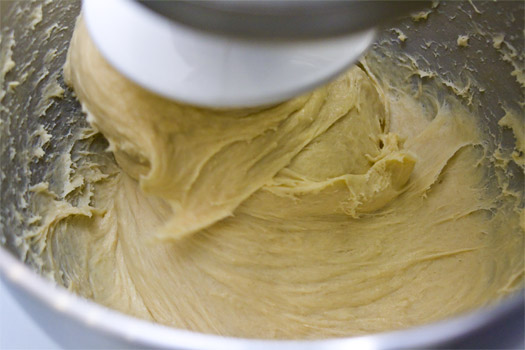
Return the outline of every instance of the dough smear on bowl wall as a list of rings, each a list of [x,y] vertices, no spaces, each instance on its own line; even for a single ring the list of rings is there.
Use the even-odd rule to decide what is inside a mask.
[[[418,73],[418,66],[383,67],[370,56],[330,83],[310,93],[272,107],[237,110],[211,110],[180,104],[153,94],[135,85],[112,68],[96,49],[80,17],[70,45],[64,74],[87,114],[91,127],[108,139],[109,149],[86,155],[74,171],[87,190],[74,192],[62,198],[54,197],[45,183],[35,189],[42,219],[30,236],[46,243],[41,252],[41,268],[73,292],[130,315],[189,330],[238,337],[284,339],[309,339],[349,336],[401,329],[442,319],[495,302],[522,287],[524,266],[522,190],[510,187],[507,166],[520,163],[519,153],[509,154],[489,149],[474,110],[463,105],[448,82],[436,80],[432,88],[417,90],[398,76]],[[505,126],[519,125],[518,114],[509,111]],[[521,145],[523,135],[515,134]],[[94,136],[85,130],[85,138]]]

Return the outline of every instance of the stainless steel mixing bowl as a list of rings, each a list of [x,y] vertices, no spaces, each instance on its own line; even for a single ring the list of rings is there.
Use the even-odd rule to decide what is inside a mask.
[[[23,1],[1,1],[0,88],[6,93],[0,93],[1,218],[0,223],[0,276],[19,302],[58,343],[68,348],[106,348],[251,349],[263,348],[314,349],[360,348],[377,349],[446,347],[475,348],[524,348],[524,299],[523,290],[493,305],[435,323],[405,330],[360,337],[307,341],[270,341],[222,337],[169,328],[121,314],[74,295],[50,282],[34,270],[40,249],[38,242],[33,242],[27,250],[20,249],[24,235],[30,231],[33,194],[29,187],[43,180],[50,169],[58,164],[60,152],[70,146],[74,134],[86,123],[79,106],[70,90],[65,87],[61,74],[67,47],[80,7],[78,1],[35,2]],[[523,74],[523,56],[524,2],[442,2],[424,19],[407,18],[394,26],[409,38],[401,41],[393,28],[382,28],[376,45],[372,48],[371,57],[392,65],[399,64],[399,58],[409,51],[421,69],[430,68],[444,79],[478,82],[483,88],[470,90],[468,96],[456,92],[465,104],[479,107],[479,122],[487,133],[487,145],[514,148],[514,138],[511,132],[498,127],[497,122],[504,114],[503,106],[523,112],[523,88],[516,80],[516,75]],[[33,134],[41,124],[52,137],[44,147],[46,156],[39,158],[29,156],[38,141]],[[48,104],[42,104],[42,96],[54,78],[65,88],[64,97],[53,98]],[[514,52],[508,47],[498,49],[490,34],[505,34],[505,41],[513,46]],[[523,171],[518,167],[511,168],[514,185],[523,187]],[[456,43],[458,35],[469,34],[468,47],[459,47]],[[13,68],[6,64],[6,54],[11,51],[12,38],[16,43],[12,48]],[[428,77],[414,76],[414,84],[426,84]],[[381,52],[386,47],[400,55],[384,56]]]

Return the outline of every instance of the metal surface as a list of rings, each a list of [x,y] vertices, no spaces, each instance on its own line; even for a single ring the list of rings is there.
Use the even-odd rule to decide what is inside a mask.
[[[26,312],[17,300],[7,288],[1,277],[0,279],[0,348],[5,350],[10,349],[38,350],[47,349],[62,349],[39,325],[38,322],[34,319],[30,313]],[[27,336],[29,334],[32,336]]]
[[[66,89],[64,97],[53,101],[49,106],[42,106],[40,100],[48,83],[55,78],[65,87],[59,73],[65,59],[65,52],[79,8],[78,2],[2,2],[0,3],[1,35],[0,51],[5,52],[11,33],[17,44],[13,48],[13,59],[17,64],[0,82],[1,88],[6,90],[9,83],[19,81],[19,85],[9,89],[1,101],[0,148],[0,241],[0,276],[21,304],[59,344],[65,347],[103,348],[250,349],[334,349],[351,348],[374,349],[423,348],[524,348],[524,297],[521,291],[492,306],[428,325],[395,332],[360,337],[307,341],[268,341],[221,337],[174,329],[127,316],[74,295],[48,281],[31,269],[38,265],[39,242],[30,240],[29,249],[22,249],[23,236],[31,229],[32,197],[30,186],[44,180],[48,169],[58,163],[58,155],[71,147],[73,136],[85,123],[82,113],[70,90]],[[432,68],[442,78],[476,81],[483,86],[483,91],[473,89],[467,97],[458,96],[477,111],[480,123],[487,132],[486,142],[488,146],[514,148],[512,132],[498,128],[497,122],[504,114],[503,106],[522,110],[523,90],[511,73],[515,68],[512,63],[501,60],[503,52],[493,47],[492,38],[482,33],[505,33],[506,40],[515,48],[519,55],[523,55],[524,2],[476,2],[474,6],[467,2],[441,2],[425,21],[415,22],[409,18],[396,27],[409,37],[405,42],[400,42],[395,31],[384,29],[370,55],[372,59],[383,59],[385,64],[399,64],[404,52],[411,53],[421,69]],[[46,157],[35,159],[28,156],[37,142],[33,133],[42,124],[51,136],[51,140],[44,148]],[[470,34],[469,47],[457,47],[456,42],[458,35]],[[43,19],[31,28],[35,9],[42,5]],[[516,167],[514,177],[516,186],[523,186],[523,172]],[[414,76],[414,83],[424,86],[428,78]],[[70,153],[80,155],[82,145],[77,144]],[[382,54],[386,47],[399,55],[386,56]],[[49,60],[48,51],[56,49],[56,56]]]
[[[190,1],[186,0],[178,1],[138,0],[139,3],[169,19],[196,29],[225,35],[252,38],[277,39],[301,39],[324,38],[347,34],[372,28],[415,10],[430,7],[431,1],[396,1],[342,0],[251,1]]]

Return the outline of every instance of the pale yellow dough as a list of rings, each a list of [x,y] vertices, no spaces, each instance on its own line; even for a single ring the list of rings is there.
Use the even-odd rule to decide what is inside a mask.
[[[153,95],[127,80],[107,64],[93,45],[81,20],[72,39],[65,74],[86,110],[91,124],[108,139],[119,168],[108,161],[102,164],[107,174],[98,180],[87,212],[68,215],[67,208],[55,208],[56,219],[41,231],[49,237],[47,255],[64,284],[77,293],[124,312],[175,327],[230,336],[266,338],[316,338],[357,335],[422,324],[483,305],[519,288],[523,279],[523,235],[514,197],[501,192],[484,163],[485,155],[474,120],[464,109],[441,106],[435,116],[428,116],[402,98],[388,96],[363,67],[354,67],[335,81],[309,94],[273,107],[257,110],[213,111],[182,105]]]

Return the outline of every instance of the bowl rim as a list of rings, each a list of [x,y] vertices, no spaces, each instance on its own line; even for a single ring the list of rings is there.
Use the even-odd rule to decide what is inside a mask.
[[[25,291],[32,297],[53,310],[94,330],[125,342],[139,344],[150,347],[166,348],[181,347],[188,349],[259,349],[277,348],[282,349],[347,349],[355,347],[361,349],[379,349],[431,347],[458,339],[506,315],[513,310],[524,305],[524,289],[519,290],[497,303],[439,321],[406,329],[360,336],[311,340],[272,340],[248,338],[241,338],[201,333],[167,326],[134,317],[106,307],[79,296],[43,277],[17,258],[3,246],[0,246],[0,277]]]

